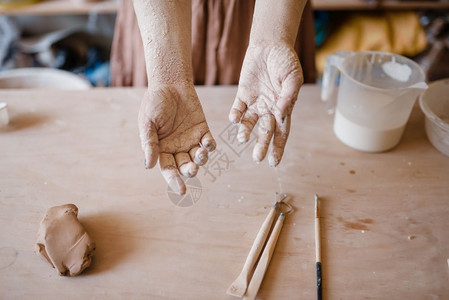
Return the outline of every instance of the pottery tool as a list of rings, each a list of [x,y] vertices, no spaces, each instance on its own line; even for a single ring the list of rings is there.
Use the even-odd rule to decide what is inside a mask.
[[[315,194],[315,235],[316,257],[316,263],[317,285],[317,299],[320,300],[322,299],[322,284],[321,263],[321,252],[320,231],[320,213],[319,198],[317,194]]]
[[[285,213],[280,213],[273,230],[266,245],[252,277],[252,278],[245,295],[244,295],[243,299],[251,300],[255,298],[259,289],[269,264],[275,248],[279,235],[283,225],[285,217]]]
[[[274,220],[279,204],[286,196],[285,194],[282,194],[280,200],[279,199],[278,194],[276,194],[276,200],[270,210],[257,235],[248,255],[243,268],[240,274],[227,290],[227,294],[238,297],[242,297],[245,293],[247,289],[250,278],[256,262],[259,256],[267,238]]]
[[[284,212],[280,207],[280,214],[272,231],[269,238],[267,243],[264,248],[263,252],[258,262],[255,270],[243,299],[255,299],[262,282],[265,274],[270,262],[274,252],[274,250],[284,222],[285,216],[293,211],[293,208],[287,203],[283,201],[279,201],[279,206],[283,205],[288,209]],[[284,198],[286,198],[286,194]]]

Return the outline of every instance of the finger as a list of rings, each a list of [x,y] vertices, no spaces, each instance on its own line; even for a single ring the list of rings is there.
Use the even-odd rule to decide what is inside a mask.
[[[195,177],[198,171],[198,165],[192,162],[189,154],[185,152],[183,152],[175,154],[175,159],[178,169],[183,176],[188,177]]]
[[[277,101],[276,105],[279,110],[279,115],[281,119],[285,119],[286,115],[290,114],[297,99],[300,88],[303,83],[303,77],[301,68],[298,61],[299,68],[295,71],[289,74],[289,75],[282,83],[281,91],[279,100]]]
[[[204,165],[207,162],[208,158],[208,154],[207,150],[201,147],[197,146],[188,151],[193,162],[200,166]]]
[[[161,173],[171,189],[178,194],[181,195],[185,194],[186,190],[186,187],[177,170],[176,165],[175,157],[171,154],[165,153],[161,153],[159,158]]]
[[[139,129],[142,151],[143,149],[145,160],[145,168],[152,168],[156,165],[159,154],[159,141],[156,128],[153,122],[149,121],[144,121],[139,117]]]
[[[283,156],[284,150],[289,134],[291,122],[291,116],[287,114],[287,116],[282,123],[275,123],[275,129],[273,139],[273,143],[268,156],[268,161],[270,166],[275,167],[279,164]]]
[[[209,130],[206,134],[204,134],[201,140],[201,143],[204,148],[208,151],[211,152],[215,150],[216,146],[216,142],[210,132]]]
[[[254,127],[258,120],[258,115],[250,110],[247,110],[241,120],[238,131],[237,139],[239,143],[246,143],[249,139],[251,133]]]
[[[265,157],[269,147],[270,142],[272,138],[275,125],[275,120],[273,114],[264,114],[260,119],[258,125],[258,138],[253,150],[253,159],[256,163],[262,161]]]
[[[236,98],[232,106],[231,110],[229,114],[229,119],[233,124],[239,123],[243,115],[247,109],[247,105],[237,97]]]

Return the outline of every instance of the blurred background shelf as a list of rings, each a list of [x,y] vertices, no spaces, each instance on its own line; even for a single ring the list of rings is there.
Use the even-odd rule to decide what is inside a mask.
[[[84,0],[0,0],[0,70],[29,67],[44,67],[62,69],[92,77],[91,81],[93,85],[109,85],[109,63],[117,13],[120,6],[120,0],[102,0],[91,2]],[[449,56],[449,0],[429,1],[373,0],[311,0],[315,27],[316,57],[317,72],[321,75],[324,60],[320,56],[320,50],[323,57],[328,54],[324,43],[333,36],[338,36],[337,44],[334,40],[335,52],[338,47],[348,46],[350,51],[376,50],[389,51],[403,51],[396,53],[412,57],[423,67],[429,79],[436,79],[449,76],[449,67],[445,67]],[[23,46],[30,40],[44,39],[55,36],[59,37],[48,44],[46,48],[33,52],[24,50]],[[34,2],[38,3],[5,8],[1,3]],[[423,36],[429,43],[421,47],[418,41],[417,36]],[[364,37],[376,39],[383,36],[385,40],[372,43]],[[341,24],[349,22],[350,30],[339,35],[340,30],[349,30]],[[349,47],[362,44],[368,49],[353,49]],[[399,20],[394,28],[389,24],[395,20]],[[393,36],[400,42],[390,43]],[[407,45],[398,50],[398,45],[403,45],[407,41]],[[355,22],[366,24],[359,27]],[[101,79],[95,79],[98,74],[102,75]],[[401,23],[404,18],[410,23]],[[339,41],[344,41],[346,45],[340,45]],[[361,30],[365,30],[365,34],[360,34]],[[421,35],[413,34],[421,31]]]
[[[78,14],[101,13],[103,14],[116,13],[119,5],[119,0],[107,0],[94,2],[90,2],[62,0],[47,0],[35,4],[25,5],[17,8],[5,7],[0,6],[0,15],[18,16],[25,15],[58,15],[69,14],[74,15]]]
[[[37,3],[16,8],[9,8],[0,6],[0,15],[20,16],[21,15],[54,15],[99,13],[110,14],[118,12],[119,0],[108,0],[93,2],[74,1],[66,0],[48,0]],[[312,0],[314,10],[367,10],[382,9],[401,10],[444,9],[449,9],[449,1],[412,1],[378,0]]]
[[[312,0],[313,8],[316,10],[367,10],[380,9],[403,10],[410,10],[433,9],[449,9],[449,1],[402,1],[374,0],[370,1],[366,0]]]

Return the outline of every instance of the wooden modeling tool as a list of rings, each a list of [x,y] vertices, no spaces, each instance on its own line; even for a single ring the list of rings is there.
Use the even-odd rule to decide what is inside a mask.
[[[254,266],[259,256],[267,238],[274,220],[279,204],[286,196],[287,195],[283,195],[283,197],[279,202],[278,197],[271,208],[257,235],[248,255],[243,268],[240,274],[227,290],[227,294],[238,297],[242,297],[245,293],[247,289],[249,281],[251,277]]]
[[[277,241],[283,225],[285,217],[285,213],[280,213],[273,230],[266,245],[252,277],[251,281],[245,295],[244,295],[243,299],[247,299],[250,300],[255,299],[256,296],[261,284],[273,254]]]
[[[320,300],[322,299],[322,282],[321,261],[321,249],[320,228],[320,211],[319,198],[317,194],[315,194],[315,235],[316,257],[316,263],[317,285],[317,299]]]

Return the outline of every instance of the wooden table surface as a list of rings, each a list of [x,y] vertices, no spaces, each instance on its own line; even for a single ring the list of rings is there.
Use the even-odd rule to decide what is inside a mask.
[[[293,124],[284,159],[278,169],[269,168],[266,162],[258,165],[251,161],[251,148],[236,145],[234,129],[226,119],[236,91],[235,87],[197,88],[212,131],[218,143],[217,151],[210,158],[208,165],[200,169],[198,180],[191,180],[187,198],[170,198],[159,170],[145,170],[139,144],[136,120],[142,89],[103,89],[73,92],[61,91],[0,91],[0,101],[8,102],[11,124],[0,130],[0,299],[32,299],[134,299],[235,299],[224,292],[239,273],[255,237],[278,191],[290,193],[295,212],[287,217],[271,263],[259,293],[260,299],[314,299],[316,294],[314,239],[314,193],[322,197],[323,292],[326,299],[449,299],[449,158],[438,152],[426,139],[422,111],[415,107],[400,144],[390,152],[373,154],[359,152],[343,145],[332,133],[332,118],[319,98],[319,87],[306,85],[302,89],[293,116]],[[60,277],[32,251],[40,221],[49,207],[74,202],[79,208],[79,218],[98,245],[92,266],[81,276],[73,278]]]

